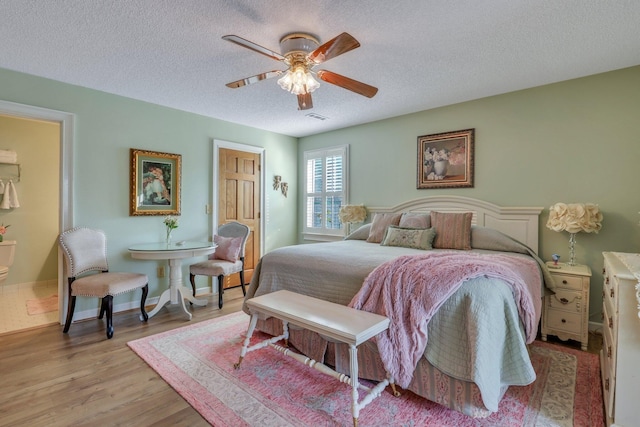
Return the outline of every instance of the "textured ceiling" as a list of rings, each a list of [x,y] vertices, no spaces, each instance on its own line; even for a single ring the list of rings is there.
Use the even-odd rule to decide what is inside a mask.
[[[373,0],[365,1],[345,0],[223,0],[0,0],[0,67],[142,100],[249,126],[299,137],[446,105],[640,64],[640,0]],[[380,88],[376,97],[369,99],[324,82],[313,95],[314,109],[299,112],[296,97],[279,88],[275,78],[237,89],[226,88],[225,83],[271,70],[286,68],[281,63],[221,39],[224,34],[235,34],[279,53],[279,39],[286,34],[300,31],[312,33],[323,43],[343,32],[349,32],[362,46],[318,66]],[[328,118],[323,121],[305,116],[311,112]]]

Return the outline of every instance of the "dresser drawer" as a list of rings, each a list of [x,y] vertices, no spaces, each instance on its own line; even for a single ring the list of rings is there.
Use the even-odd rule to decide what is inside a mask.
[[[558,287],[576,290],[582,290],[583,288],[582,284],[583,282],[581,277],[559,273],[553,273],[553,274],[556,287]]]
[[[610,273],[612,269],[608,262],[605,261],[603,271],[603,281],[604,279],[603,288],[603,298],[609,302],[613,312],[617,312],[618,308],[618,285],[616,277]]]
[[[615,377],[616,368],[617,352],[617,347],[615,344],[615,340],[613,339],[612,332],[609,328],[603,328],[603,332],[602,337],[603,341],[602,344],[602,348],[605,358],[607,362],[607,366],[610,372],[612,377]]]
[[[569,311],[579,313],[583,309],[582,292],[557,288],[555,294],[548,297],[547,302],[549,308]]]
[[[611,338],[611,345],[617,346],[617,318],[614,311],[613,312],[609,301],[605,299],[603,306],[603,318],[602,322],[603,326],[603,335],[608,334]]]
[[[547,321],[548,327],[574,334],[580,335],[582,332],[582,317],[580,313],[575,313],[567,312],[563,310],[549,309],[547,312]]]
[[[615,380],[613,376],[611,371],[607,365],[607,360],[604,348],[600,352],[601,374],[602,387],[603,393],[603,398],[605,410],[605,418],[613,418],[613,408],[615,393]]]

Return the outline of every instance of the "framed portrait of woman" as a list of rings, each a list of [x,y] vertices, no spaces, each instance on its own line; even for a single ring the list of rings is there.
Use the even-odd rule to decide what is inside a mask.
[[[181,155],[177,154],[158,152],[136,149],[130,149],[131,166],[130,177],[130,215],[180,215],[180,199]]]

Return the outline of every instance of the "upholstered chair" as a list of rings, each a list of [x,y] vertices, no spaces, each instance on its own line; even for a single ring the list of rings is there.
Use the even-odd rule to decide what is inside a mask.
[[[142,292],[140,307],[142,315],[140,320],[147,321],[148,316],[145,310],[145,303],[148,292],[148,278],[144,274],[108,271],[106,237],[103,231],[82,227],[78,227],[62,233],[59,237],[59,244],[63,251],[66,264],[70,300],[69,301],[66,321],[63,332],[67,333],[71,324],[77,296],[101,298],[101,306],[98,318],[102,319],[105,313],[107,325],[106,334],[108,339],[112,338],[114,332],[112,319],[113,311],[113,296],[141,288]]]
[[[190,280],[192,287],[194,297],[196,292],[195,281],[195,275],[201,275],[213,277],[217,277],[218,283],[218,305],[220,309],[223,307],[223,293],[224,277],[235,273],[239,273],[242,290],[246,296],[246,292],[244,278],[244,262],[246,242],[250,231],[248,226],[235,222],[229,222],[219,227],[218,232],[214,237],[214,241],[217,245],[216,251],[210,256],[208,260],[194,264],[190,266]]]

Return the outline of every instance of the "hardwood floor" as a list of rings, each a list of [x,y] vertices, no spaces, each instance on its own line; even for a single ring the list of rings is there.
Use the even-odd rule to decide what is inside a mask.
[[[114,315],[114,338],[106,340],[105,321],[89,320],[72,324],[68,334],[63,334],[60,325],[0,336],[0,426],[57,426],[108,425],[129,426],[208,426],[207,422],[125,344],[129,341],[241,310],[242,289],[225,289],[223,310],[217,309],[217,297],[208,296],[209,304],[205,307],[192,307],[193,318],[190,323],[176,306],[164,308],[145,324],[138,320],[139,310]]]
[[[114,338],[106,340],[104,321],[90,320],[72,324],[68,334],[63,334],[59,325],[7,335],[0,336],[0,426],[93,426],[97,425],[138,426],[207,426],[207,422],[125,344],[129,341],[190,324],[176,306],[163,309],[146,324],[138,320],[139,310],[114,315]],[[243,296],[240,288],[225,290],[223,310],[217,309],[217,297],[208,296],[208,307],[192,307],[193,318],[191,323],[214,318],[240,310]],[[590,334],[589,352],[597,353],[601,345],[601,336]],[[548,341],[579,348],[579,343],[560,341],[550,336]]]

